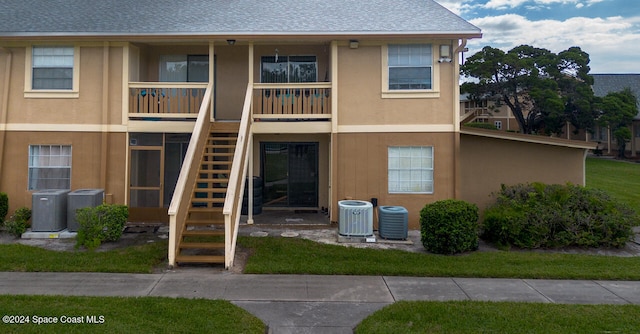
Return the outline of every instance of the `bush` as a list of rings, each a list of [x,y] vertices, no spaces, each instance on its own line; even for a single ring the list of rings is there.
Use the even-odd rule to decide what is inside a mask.
[[[17,209],[13,215],[4,223],[5,229],[11,234],[18,238],[25,232],[30,225],[31,211],[28,207],[22,207]]]
[[[8,195],[6,193],[0,192],[0,223],[4,222],[8,213],[9,207],[8,199]]]
[[[429,252],[441,254],[451,254],[478,249],[478,209],[476,205],[463,201],[450,199],[436,202],[431,204],[427,204],[420,212],[421,240],[424,246]]]
[[[128,217],[128,208],[124,205],[115,205],[103,204],[96,207],[90,207],[78,209],[76,213],[76,218],[79,224],[76,240],[76,248],[83,246],[89,249],[94,249],[104,242],[117,241],[121,236]]]
[[[635,213],[627,206],[612,200],[604,191],[572,185],[547,185],[539,183],[513,185],[511,186],[502,186],[501,191],[496,194],[496,203],[485,211],[482,225],[482,238],[503,247],[515,246],[521,248],[557,248],[570,246],[591,247],[624,247],[633,234],[632,227],[640,223]]]

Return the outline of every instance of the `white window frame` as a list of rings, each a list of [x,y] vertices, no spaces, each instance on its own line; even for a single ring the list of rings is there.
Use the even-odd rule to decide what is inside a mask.
[[[430,45],[432,50],[431,55],[431,89],[421,89],[395,90],[389,89],[389,45],[387,44],[381,46],[382,70],[381,68],[382,78],[381,82],[382,86],[381,89],[382,91],[381,98],[440,98],[440,89],[439,85],[440,79],[440,64],[437,60],[439,56],[433,43],[419,43],[422,45]],[[395,43],[391,45],[406,45],[415,44],[415,43]]]
[[[47,189],[71,189],[71,184],[72,150],[72,145],[54,144],[56,145],[43,144],[34,144],[29,146],[28,159],[28,181],[27,183],[29,191]],[[67,180],[67,187],[60,188],[60,187],[39,187],[39,181],[44,179],[38,177],[39,171],[43,169],[47,169],[51,170],[58,169],[68,169],[69,178],[59,178],[59,180]],[[45,155],[44,151],[49,151]],[[55,150],[58,154],[53,154]]]
[[[434,180],[434,146],[388,146],[388,153],[387,171],[388,177],[388,194],[433,194],[435,189]]]
[[[498,130],[502,130],[502,121],[494,121],[494,125]]]
[[[80,49],[78,45],[73,46],[67,45],[36,44],[38,45],[30,45],[26,47],[25,62],[24,98],[79,98],[79,84],[80,62]],[[73,58],[74,56],[72,87],[71,89],[33,89],[33,49],[40,47],[48,47],[73,48]]]

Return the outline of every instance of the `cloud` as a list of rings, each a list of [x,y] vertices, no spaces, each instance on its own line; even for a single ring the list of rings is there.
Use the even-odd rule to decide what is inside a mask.
[[[608,0],[490,0],[482,6],[486,9],[493,9],[500,10],[511,9],[526,5],[526,8],[530,9],[534,9],[542,7],[546,7],[552,5],[574,5],[578,8],[581,8],[585,6],[589,6],[596,3],[602,2]]]
[[[572,17],[563,21],[555,20],[544,20],[532,21],[520,15],[514,14],[484,17],[468,20],[483,30],[483,38],[479,40],[471,40],[468,45],[471,55],[487,45],[507,51],[516,46],[525,44],[548,49],[556,53],[567,49],[572,46],[580,46],[585,52],[590,53],[592,73],[635,73],[640,72],[640,63],[628,60],[636,58],[640,51],[640,17],[624,18],[619,16],[603,18]]]

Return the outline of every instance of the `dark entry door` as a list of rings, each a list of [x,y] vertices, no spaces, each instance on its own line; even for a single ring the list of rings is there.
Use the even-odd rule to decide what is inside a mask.
[[[318,143],[261,143],[262,176],[264,180],[264,206],[279,207],[317,207],[318,203]]]

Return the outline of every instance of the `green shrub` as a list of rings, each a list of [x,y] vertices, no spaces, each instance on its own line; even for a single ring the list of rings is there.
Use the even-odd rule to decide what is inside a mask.
[[[464,126],[469,127],[475,128],[479,128],[493,130],[498,130],[498,129],[495,125],[487,123],[479,122],[472,122],[464,124]]]
[[[441,254],[451,254],[478,249],[478,209],[476,205],[464,201],[449,199],[428,204],[420,211],[421,239],[423,245],[429,252]]]
[[[16,210],[12,216],[8,220],[4,222],[5,229],[11,234],[18,238],[25,232],[30,225],[31,211],[28,207],[21,207]]]
[[[0,192],[0,223],[4,222],[8,213],[9,207],[8,195],[6,193]]]
[[[623,247],[633,234],[632,227],[640,223],[635,213],[627,206],[612,200],[604,191],[573,185],[547,185],[540,183],[503,186],[500,192],[496,194],[496,203],[488,208],[484,214],[484,219],[481,225],[483,239],[503,247],[515,246],[521,248],[555,248],[571,246],[590,247]]]
[[[94,249],[104,242],[117,241],[121,236],[128,217],[128,210],[126,205],[115,205],[103,204],[96,207],[91,207],[78,209],[76,213],[76,218],[79,224],[76,240],[76,247],[84,246],[89,249]]]

